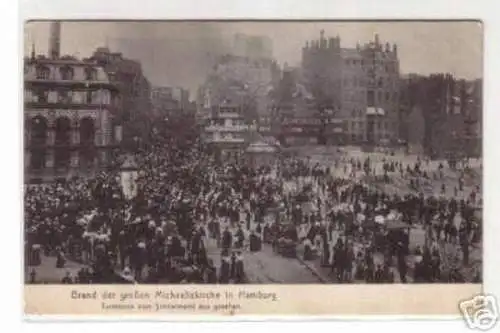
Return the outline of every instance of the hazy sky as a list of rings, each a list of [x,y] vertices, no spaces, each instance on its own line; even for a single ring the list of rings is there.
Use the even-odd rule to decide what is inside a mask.
[[[401,72],[427,74],[435,72],[448,72],[458,77],[470,79],[482,77],[482,26],[475,22],[219,22],[64,22],[62,26],[61,47],[61,54],[69,54],[81,57],[89,56],[97,47],[107,45],[113,51],[123,52],[125,56],[140,60],[146,75],[153,85],[171,85],[184,86],[193,91],[203,80],[211,67],[215,56],[224,53],[234,34],[239,32],[251,35],[266,35],[272,39],[274,56],[280,64],[288,63],[293,66],[300,64],[301,50],[307,40],[318,39],[321,29],[325,30],[325,37],[340,35],[342,47],[355,47],[357,42],[362,44],[372,39],[377,32],[382,42],[397,43]],[[34,41],[37,54],[46,54],[48,47],[49,22],[33,22],[26,25],[25,34],[25,56],[30,53]]]

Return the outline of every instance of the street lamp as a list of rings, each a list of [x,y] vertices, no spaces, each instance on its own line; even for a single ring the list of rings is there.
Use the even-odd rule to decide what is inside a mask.
[[[138,167],[133,156],[128,156],[122,165],[120,169],[120,183],[124,197],[128,200],[133,199],[137,195],[138,189],[137,181],[138,177]]]

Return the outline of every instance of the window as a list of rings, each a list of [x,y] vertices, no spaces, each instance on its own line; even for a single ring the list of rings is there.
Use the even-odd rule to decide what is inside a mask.
[[[68,66],[63,66],[65,67],[60,68],[60,76],[62,80],[72,80],[74,76],[74,73],[73,68],[72,68]]]
[[[29,89],[25,89],[24,94],[24,100],[27,102],[37,102],[38,100],[37,96],[35,95],[33,91]]]
[[[87,104],[92,104],[93,98],[93,91],[90,91],[90,90],[86,92],[86,96],[85,101]]]
[[[44,66],[43,66],[36,68],[36,78],[40,80],[46,80],[50,79],[50,69]]]
[[[43,90],[41,90],[37,92],[38,100],[38,102],[43,103],[47,103],[49,99],[49,91]]]
[[[59,91],[58,96],[58,102],[61,103],[72,103],[73,99],[73,95],[72,91],[68,90],[66,91],[62,90],[64,91]]]
[[[390,93],[388,92],[385,93],[385,98],[386,102],[389,102],[390,100]]]
[[[85,80],[92,81],[97,81],[97,70],[96,70],[93,68],[85,68]]]
[[[372,106],[374,106],[375,102],[375,96],[374,91],[370,90],[368,90],[367,93],[367,105],[371,107]]]

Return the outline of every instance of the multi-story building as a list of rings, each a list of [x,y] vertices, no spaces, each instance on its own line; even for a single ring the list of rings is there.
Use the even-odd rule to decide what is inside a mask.
[[[240,159],[248,142],[248,137],[250,126],[245,120],[242,114],[241,106],[237,104],[223,103],[221,105],[213,108],[204,128],[203,133],[203,139],[217,160],[231,160],[236,161]]]
[[[268,131],[284,145],[319,144],[340,144],[344,141],[343,137],[345,132],[343,120],[335,118],[335,112],[327,105],[322,105],[300,82],[300,74],[297,69],[291,68],[285,66],[281,80],[276,89],[270,91],[270,97],[272,110],[270,116],[261,117],[259,123],[259,131],[266,135]]]
[[[125,58],[120,52],[111,52],[107,47],[102,47],[97,49],[88,60],[93,62],[102,67],[107,74],[109,78],[119,89],[121,98],[119,108],[120,112],[116,117],[116,121],[122,126],[123,140],[125,143],[136,138],[146,139],[151,127],[150,121],[152,108],[151,105],[151,86],[148,80],[144,75],[141,64],[137,61]]]
[[[56,23],[51,26],[50,58],[43,56],[36,57],[33,49],[31,57],[24,60],[24,114],[25,178],[27,182],[37,182],[79,175],[91,174],[108,165],[112,152],[115,147],[113,119],[120,101],[119,89],[109,78],[105,70],[95,62],[79,60],[69,56],[59,56],[60,24]]]
[[[178,87],[154,87],[151,91],[151,95],[152,111],[155,116],[163,116],[167,117],[177,113],[186,112],[190,110],[191,106],[189,99],[189,91],[185,89]]]
[[[448,74],[435,74],[427,77],[413,76],[405,79],[403,95],[405,108],[408,114],[404,123],[404,134],[411,147],[420,147],[423,153],[436,157],[445,157],[461,155],[474,156],[481,156],[482,89],[482,80],[471,81],[459,80]],[[418,125],[421,118],[423,125]]]
[[[271,104],[271,112],[270,116],[261,117],[261,127],[265,129],[270,128],[273,135],[284,145],[316,144],[318,141],[321,125],[321,121],[312,95],[298,81],[298,74],[296,70],[285,66],[282,77],[277,87],[269,92]]]
[[[326,39],[322,30],[320,39],[306,44],[302,51],[302,69],[304,82],[309,91],[311,91],[321,108],[332,110],[336,118],[345,120],[347,136],[350,142],[359,143],[380,144],[397,140],[399,133],[399,62],[396,45],[382,44],[377,34],[374,40],[362,46],[358,44],[355,48],[342,48],[339,36]]]

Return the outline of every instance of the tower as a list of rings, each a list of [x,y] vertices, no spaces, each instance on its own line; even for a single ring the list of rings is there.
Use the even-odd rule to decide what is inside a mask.
[[[61,26],[61,22],[59,21],[53,21],[50,25],[49,49],[49,56],[51,59],[55,59],[59,58],[60,54],[60,44]]]

